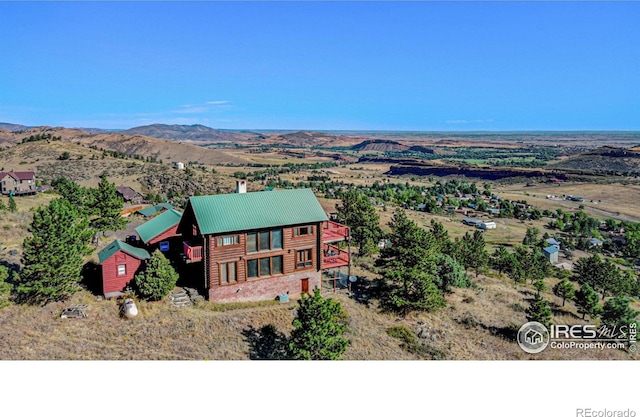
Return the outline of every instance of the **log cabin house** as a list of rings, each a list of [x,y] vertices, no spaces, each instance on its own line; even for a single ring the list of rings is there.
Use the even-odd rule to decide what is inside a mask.
[[[199,280],[198,287],[203,288],[211,301],[225,303],[276,299],[280,294],[289,294],[293,297],[321,286],[321,271],[349,265],[349,253],[338,248],[334,243],[349,238],[349,228],[329,220],[311,189],[266,191],[245,193],[246,188],[239,185],[235,194],[190,197],[177,229],[183,240],[183,258],[187,264],[196,265],[194,275]]]

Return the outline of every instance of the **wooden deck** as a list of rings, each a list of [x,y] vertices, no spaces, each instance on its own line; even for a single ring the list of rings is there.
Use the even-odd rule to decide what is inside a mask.
[[[197,246],[190,242],[183,242],[183,247],[184,251],[183,252],[185,259],[187,263],[198,262],[202,261],[203,255],[203,245]]]
[[[349,236],[349,227],[343,225],[333,221],[327,221],[323,223],[323,243],[331,243],[346,240]]]
[[[333,245],[325,244],[323,252],[323,269],[335,268],[349,265],[349,253]]]

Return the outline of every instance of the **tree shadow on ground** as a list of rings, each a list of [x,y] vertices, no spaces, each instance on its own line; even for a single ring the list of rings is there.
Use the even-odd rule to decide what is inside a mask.
[[[505,340],[514,342],[517,340],[518,328],[512,325],[504,327],[492,326],[488,326],[482,323],[478,323],[479,327],[487,331],[492,335],[501,338]]]
[[[554,317],[567,317],[567,316],[575,319],[582,320],[582,317],[570,311],[564,310],[565,307],[561,307],[563,306],[554,302],[550,302],[549,305],[550,308]]]
[[[80,284],[86,288],[90,292],[94,295],[102,295],[102,279],[101,266],[91,261],[84,264],[81,273],[81,279]]]
[[[287,352],[287,338],[283,333],[279,332],[274,325],[270,324],[257,329],[251,326],[241,332],[249,344],[250,351],[249,356],[251,360],[285,360],[289,359]]]

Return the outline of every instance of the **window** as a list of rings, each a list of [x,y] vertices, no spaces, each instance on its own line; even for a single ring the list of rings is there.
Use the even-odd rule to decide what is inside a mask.
[[[304,226],[302,227],[298,227],[294,229],[294,236],[298,237],[299,236],[308,236],[313,234],[313,226]]]
[[[296,252],[296,268],[307,268],[312,266],[312,249],[303,249],[305,250],[300,250]]]
[[[264,232],[260,232],[259,235],[259,250],[261,251],[270,249],[270,233],[271,232],[268,231]]]
[[[231,262],[227,263],[220,263],[220,280],[221,284],[224,284],[237,282],[237,269],[236,262]]]
[[[218,247],[239,244],[239,235],[230,235],[228,236],[221,236],[217,238],[217,245]]]
[[[271,230],[271,249],[282,249],[283,246],[282,239],[283,232],[282,229]]]
[[[282,274],[283,272],[283,257],[281,256],[276,256],[271,258],[271,269],[272,275]]]
[[[282,229],[275,229],[266,231],[247,233],[247,253],[277,249],[282,249],[283,245],[282,233]]]
[[[118,276],[125,275],[126,275],[126,265],[124,264],[120,264],[122,265],[118,265]]]
[[[257,233],[248,233],[247,236],[247,252],[257,252]]]
[[[281,255],[279,256],[268,257],[257,259],[247,260],[247,278],[267,277],[274,275],[282,274],[283,257]]]
[[[270,264],[271,266],[270,258],[263,258],[259,260],[259,272],[260,276],[272,275],[271,274],[271,269]]]
[[[247,278],[254,278],[258,277],[258,261],[259,260],[256,259],[252,260],[248,260],[247,263]]]

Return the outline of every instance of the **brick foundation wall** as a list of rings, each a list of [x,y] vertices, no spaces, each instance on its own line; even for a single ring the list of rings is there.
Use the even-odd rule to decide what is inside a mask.
[[[321,288],[321,272],[312,270],[283,276],[259,279],[246,281],[234,284],[213,287],[209,289],[209,301],[220,303],[273,300],[280,294],[286,293],[288,290],[290,298],[299,298],[302,288],[301,280],[305,278],[309,279],[309,292],[311,293],[315,287]]]

